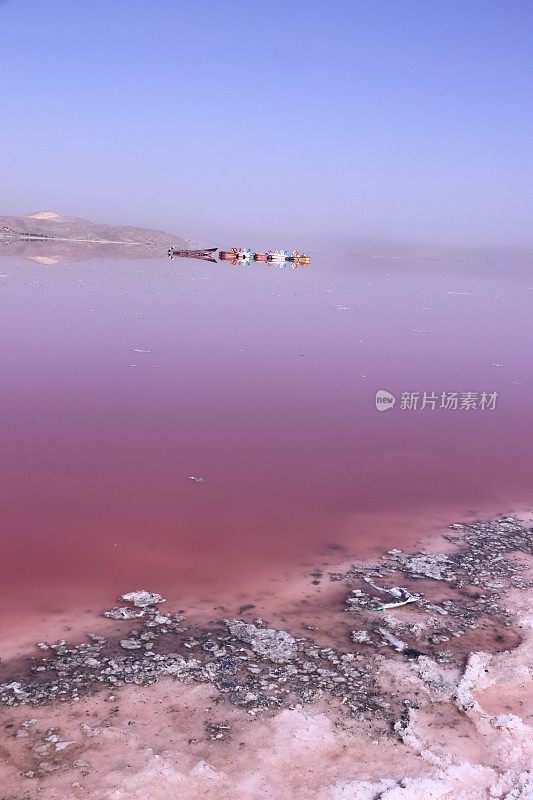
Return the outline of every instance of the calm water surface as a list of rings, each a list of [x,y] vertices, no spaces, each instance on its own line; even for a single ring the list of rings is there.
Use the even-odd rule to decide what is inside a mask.
[[[472,513],[492,512],[530,504],[532,495],[533,275],[519,261],[489,268],[478,259],[448,262],[316,255],[312,267],[297,270],[168,260],[116,260],[110,259],[47,265],[16,257],[0,257],[1,346],[1,399],[2,575],[0,605],[2,614],[26,614],[63,609],[74,603],[108,603],[117,593],[144,585],[175,597],[215,598],[248,589],[264,575],[310,562],[331,542],[363,555],[410,541],[432,525]],[[495,411],[393,410],[377,413],[373,396],[379,387],[394,392],[499,392]]]

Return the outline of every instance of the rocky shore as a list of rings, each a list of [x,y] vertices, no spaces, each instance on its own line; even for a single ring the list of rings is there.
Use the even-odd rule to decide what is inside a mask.
[[[313,570],[308,579],[342,600],[327,608],[322,624],[306,624],[304,609],[299,612],[299,624],[290,630],[253,615],[253,607],[242,609],[242,615],[199,624],[180,611],[167,610],[163,596],[140,589],[121,596],[121,604],[102,613],[110,632],[99,630],[80,642],[37,642],[37,653],[0,665],[1,764],[6,786],[18,780],[23,788],[5,798],[60,797],[61,786],[70,786],[75,798],[172,797],[179,783],[185,797],[196,796],[353,800],[411,798],[532,798],[533,794],[531,729],[521,705],[527,681],[531,685],[531,617],[527,602],[531,597],[532,532],[514,516],[450,526],[439,552],[424,550],[413,553],[391,550],[376,563],[340,565],[338,571]],[[147,698],[165,691],[182,698],[201,692],[202,701],[183,725],[202,729],[170,757],[168,741],[159,754],[174,775],[167,783],[159,776],[149,795],[144,794],[147,778],[141,758],[127,794],[122,795],[102,768],[107,748],[100,745],[91,769],[86,750],[94,751],[93,737],[117,736],[117,712],[110,714],[110,707],[135,690]],[[306,720],[314,766],[312,782],[294,785],[290,775],[280,787],[276,764],[283,754],[272,741],[268,766],[264,765],[265,752],[255,750],[248,731],[253,721],[258,738],[283,720],[288,731],[296,720]],[[215,767],[211,747],[235,749],[237,740],[248,752],[247,766],[241,766],[237,755]],[[351,745],[368,749],[376,740],[382,744],[373,768],[361,766],[360,757],[347,757]],[[198,747],[203,748],[202,769],[196,779],[175,764],[176,758],[193,759]],[[263,788],[250,795],[242,788],[254,769],[263,769]],[[79,709],[99,708],[97,724],[80,721]],[[147,748],[137,729],[135,749]],[[405,772],[394,762],[404,755]],[[61,725],[46,722],[58,713]],[[491,700],[483,706],[483,691]],[[329,744],[323,745],[325,727]]]

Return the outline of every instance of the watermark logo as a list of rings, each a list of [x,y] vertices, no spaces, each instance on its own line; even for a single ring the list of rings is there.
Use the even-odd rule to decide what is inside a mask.
[[[375,406],[378,411],[386,411],[393,408],[396,402],[396,397],[385,389],[379,389],[375,395]]]
[[[452,391],[437,392],[433,391],[417,391],[413,392],[405,391],[400,393],[398,406],[401,411],[415,411],[427,409],[431,411],[439,410],[468,412],[473,411],[495,411],[499,393],[483,391],[479,392],[469,391],[462,392]],[[391,393],[384,389],[378,389],[375,395],[375,406],[378,411],[386,411],[394,407],[397,398]]]

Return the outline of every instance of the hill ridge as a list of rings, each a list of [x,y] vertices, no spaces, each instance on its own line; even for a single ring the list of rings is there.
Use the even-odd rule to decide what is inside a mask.
[[[180,247],[188,247],[197,242],[181,236],[157,229],[146,228],[135,226],[115,225],[107,223],[96,223],[80,218],[62,216],[53,211],[38,211],[20,216],[0,216],[0,239],[14,240],[63,241],[115,244],[136,244],[168,247],[172,245]]]

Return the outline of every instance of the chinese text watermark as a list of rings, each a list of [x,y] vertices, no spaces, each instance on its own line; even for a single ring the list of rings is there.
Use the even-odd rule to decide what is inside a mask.
[[[444,391],[440,392],[430,391],[404,391],[397,397],[385,389],[379,389],[375,395],[375,406],[378,411],[386,411],[392,409],[397,403],[400,410],[413,411],[426,409],[432,411],[442,410],[449,411],[495,411],[499,393],[483,391],[479,392],[471,391],[460,392],[456,391]]]

